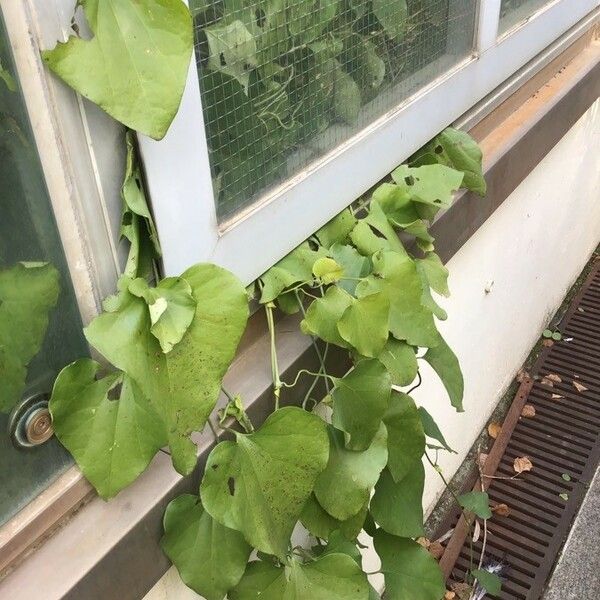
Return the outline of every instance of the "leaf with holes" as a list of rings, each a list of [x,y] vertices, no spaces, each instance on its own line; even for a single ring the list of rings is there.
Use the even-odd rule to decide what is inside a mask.
[[[28,364],[39,351],[44,339],[48,325],[50,312],[56,304],[59,294],[59,273],[50,263],[28,263],[20,262],[9,268],[0,270],[0,381],[0,413],[9,411],[20,398],[25,388]]]
[[[409,471],[401,481],[395,482],[388,468],[383,472],[375,487],[375,491],[370,506],[370,513],[384,531],[402,537],[415,537],[424,535],[422,498],[423,494],[425,475],[423,464],[420,459],[414,463]]]
[[[422,284],[414,262],[410,258],[401,256],[393,252],[386,251],[376,253],[373,257],[374,273],[361,281],[356,288],[357,297],[363,297],[382,291],[390,299],[389,330],[397,340],[406,340],[410,345],[429,347],[439,344],[440,339],[435,326],[433,316],[430,310],[421,304]]]
[[[330,515],[341,521],[347,520],[361,511],[368,501],[372,490],[388,460],[387,441],[387,430],[382,424],[371,444],[365,451],[357,452],[345,448],[343,433],[330,426],[328,428],[330,444],[329,459],[326,469],[318,476],[314,488],[315,495],[319,503]]]
[[[163,279],[154,287],[149,287],[145,279],[138,278],[129,283],[129,290],[132,294],[145,300],[148,306],[151,324],[150,331],[159,342],[164,353],[170,352],[176,344],[180,342],[188,329],[195,315],[196,302],[193,296],[191,287],[185,279],[173,277]]]
[[[424,407],[419,407],[418,411],[420,416],[424,431],[426,436],[435,440],[440,443],[443,448],[449,452],[456,453],[447,443],[441,431],[433,418]]]
[[[388,338],[390,301],[388,295],[381,293],[376,293],[371,295],[352,300],[351,304],[344,312],[337,325],[339,333],[343,339],[363,356],[374,358],[382,352]]]
[[[463,407],[462,403],[464,392],[464,382],[462,373],[459,362],[456,356],[441,336],[439,336],[439,343],[434,347],[429,349],[423,357],[426,362],[428,362],[440,378],[449,395],[452,406],[459,412],[463,412]]]
[[[396,537],[379,529],[374,536],[375,549],[381,560],[381,570],[385,578],[386,590],[386,599],[391,600],[440,600],[445,592],[444,578],[437,562],[425,549],[416,542],[409,539]]]
[[[367,513],[367,505],[363,506],[360,511],[345,521],[340,521],[331,516],[319,503],[313,493],[304,506],[300,517],[300,521],[313,536],[327,540],[333,531],[340,531],[344,537],[349,540],[355,540],[363,527]]]
[[[334,378],[335,388],[332,393],[333,399],[333,414],[332,421],[334,426],[348,434],[346,445],[350,450],[359,451],[364,451],[370,446],[378,431],[384,414],[388,407],[391,391],[391,379],[383,364],[375,359],[361,360],[344,378]]]
[[[468,133],[449,127],[439,134],[411,159],[410,164],[416,166],[439,163],[464,173],[463,186],[475,192],[481,196],[485,196],[487,189],[482,166],[482,152],[478,144]]]
[[[184,494],[171,501],[167,507],[163,520],[165,534],[161,540],[161,547],[176,568],[184,583],[207,600],[222,600],[230,589],[237,585],[244,573],[251,550],[241,533],[225,527],[213,519],[203,508],[197,496]]]
[[[146,302],[130,293],[123,285],[126,279],[121,281],[121,293],[113,302],[113,311],[99,315],[85,330],[86,338],[107,360],[130,376],[166,422],[174,467],[182,474],[190,473],[196,465],[196,447],[188,436],[194,431],[201,431],[218,398],[222,379],[234,356],[248,317],[248,305],[244,287],[235,276],[224,269],[212,264],[197,264],[180,276],[190,285],[196,304],[195,314],[191,324],[180,342],[167,354],[163,353],[157,339],[151,333],[151,323]]]
[[[336,553],[326,555],[304,565],[296,559],[290,559],[289,566],[279,567],[267,562],[255,561],[250,563],[240,583],[229,594],[230,600],[301,600],[368,600],[369,588],[366,576],[354,560],[346,554]]]
[[[383,421],[388,431],[388,468],[394,480],[399,483],[410,471],[416,462],[420,461],[425,451],[425,435],[418,410],[412,398],[404,393],[393,392],[391,397],[389,406],[384,416]]]
[[[59,77],[85,97],[97,104],[114,118],[129,127],[157,139],[164,137],[178,109],[186,81],[193,44],[192,17],[182,0],[81,0],[93,38],[89,41],[72,35],[66,43],[60,43],[52,50],[43,52],[43,60]]]
[[[251,545],[257,549],[283,558],[286,554],[290,535],[314,486],[317,476],[326,468],[329,451],[329,444],[324,422],[318,417],[295,407],[285,407],[271,414],[259,430],[251,434],[236,434],[236,442],[230,441],[222,442],[214,448],[209,457],[200,489],[203,504],[212,517],[227,527],[240,531]]]
[[[57,438],[68,449],[87,478],[103,498],[108,499],[135,480],[146,468],[156,453],[167,441],[166,428],[161,417],[136,383],[128,375],[118,372],[96,380],[100,365],[91,359],[81,359],[64,368],[56,379],[49,405]],[[111,399],[112,394],[118,398]]]
[[[491,518],[492,514],[489,504],[489,495],[485,492],[472,491],[461,495],[458,499],[461,507],[467,511],[471,512],[483,519],[487,519]]]

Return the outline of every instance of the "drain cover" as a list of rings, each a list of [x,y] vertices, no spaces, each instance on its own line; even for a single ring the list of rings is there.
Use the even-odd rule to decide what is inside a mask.
[[[522,384],[504,424],[502,432],[491,451],[484,471],[498,478],[488,479],[491,504],[506,504],[510,510],[508,517],[495,515],[489,520],[485,557],[498,559],[510,565],[499,596],[484,596],[506,600],[537,600],[541,598],[544,588],[600,459],[600,263],[597,263],[563,319],[561,327],[562,339],[543,350],[530,373],[530,379]],[[477,567],[482,545],[481,539],[470,548],[469,539],[465,543],[466,528],[461,520],[440,563],[452,582],[463,580],[466,572]],[[514,479],[513,461],[518,457],[529,457],[534,468]],[[524,403],[535,407],[535,416],[531,418],[519,417]],[[493,472],[489,469],[490,458],[493,463]]]

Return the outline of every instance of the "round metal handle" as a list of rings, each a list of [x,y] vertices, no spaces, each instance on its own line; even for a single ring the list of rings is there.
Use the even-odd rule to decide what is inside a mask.
[[[14,446],[19,449],[36,447],[46,442],[53,436],[54,432],[52,424],[52,419],[48,407],[48,394],[36,394],[21,401],[13,410],[10,417],[8,425],[10,437]]]

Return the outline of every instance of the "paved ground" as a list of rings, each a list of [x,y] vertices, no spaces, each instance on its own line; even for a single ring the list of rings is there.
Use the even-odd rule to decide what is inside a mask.
[[[600,468],[596,474],[573,525],[571,531],[542,600],[598,600],[600,593]]]

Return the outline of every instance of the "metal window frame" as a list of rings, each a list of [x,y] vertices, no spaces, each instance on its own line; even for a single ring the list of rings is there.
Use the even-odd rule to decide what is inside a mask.
[[[500,0],[480,0],[477,21],[478,26],[473,54],[331,152],[225,223],[218,224],[214,201],[197,71],[193,60],[180,110],[165,138],[158,142],[139,135],[150,195],[163,250],[163,264],[166,275],[176,275],[195,262],[206,261],[217,263],[233,271],[245,283],[249,283],[387,174],[404,159],[473,106],[600,5],[600,0],[552,0],[526,20],[499,37]],[[325,194],[328,201],[319,201]]]

